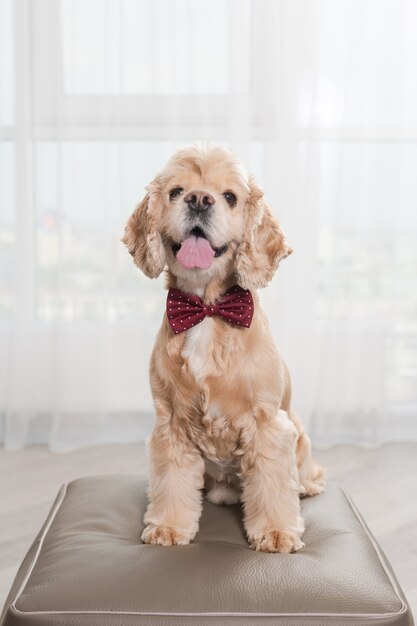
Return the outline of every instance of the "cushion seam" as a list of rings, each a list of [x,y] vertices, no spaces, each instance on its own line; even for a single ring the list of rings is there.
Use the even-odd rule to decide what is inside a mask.
[[[394,615],[403,612],[406,606],[401,596],[401,591],[398,583],[395,578],[386,565],[385,560],[386,560],[379,545],[367,525],[363,517],[350,495],[346,493],[342,487],[338,485],[340,490],[365,533],[374,550],[380,564],[391,586],[401,605],[399,611],[395,612]]]
[[[34,556],[19,587],[14,600],[11,605],[12,608],[18,612],[22,613],[15,605],[22,594],[35,567],[43,546],[45,540],[52,524],[66,496],[67,492],[68,483],[64,483],[61,488],[59,496],[55,504],[50,511],[47,517],[46,522],[42,531],[38,546]]]

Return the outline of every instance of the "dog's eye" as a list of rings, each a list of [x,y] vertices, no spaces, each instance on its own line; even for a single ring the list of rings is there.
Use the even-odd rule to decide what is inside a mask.
[[[236,195],[233,193],[229,191],[228,191],[223,194],[223,195],[230,207],[234,207],[236,205],[237,199]]]
[[[169,199],[172,201],[176,199],[183,191],[183,188],[179,187],[175,187],[177,188],[173,188],[169,193]]]

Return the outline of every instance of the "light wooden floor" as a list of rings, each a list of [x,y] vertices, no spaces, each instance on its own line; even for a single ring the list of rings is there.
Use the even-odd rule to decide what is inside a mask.
[[[316,456],[328,469],[330,478],[337,480],[350,492],[373,532],[391,562],[415,615],[417,611],[417,444],[394,444],[371,450],[344,446],[325,451],[316,451]],[[34,447],[21,452],[7,453],[0,450],[0,604],[2,605],[18,566],[45,517],[61,484],[83,475],[115,473],[145,473],[146,467],[143,444],[86,449],[63,455],[52,454],[42,447]]]

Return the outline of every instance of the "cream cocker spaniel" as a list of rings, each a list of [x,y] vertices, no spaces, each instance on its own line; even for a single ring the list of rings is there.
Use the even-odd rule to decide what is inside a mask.
[[[242,502],[245,528],[250,545],[257,550],[271,552],[292,552],[301,548],[304,525],[300,512],[300,495],[315,495],[324,490],[324,471],[312,458],[310,441],[299,420],[290,408],[291,388],[288,370],[273,341],[266,316],[260,306],[257,290],[268,284],[282,260],[292,252],[260,189],[232,154],[220,147],[191,147],[178,151],[149,185],[145,196],[128,221],[123,239],[137,266],[150,278],[158,277],[165,267],[168,287],[167,308],[151,358],[150,379],[156,414],[156,423],[149,443],[150,465],[149,501],[142,538],[143,542],[163,545],[188,544],[197,533],[202,507],[203,487],[209,501],[218,505]]]

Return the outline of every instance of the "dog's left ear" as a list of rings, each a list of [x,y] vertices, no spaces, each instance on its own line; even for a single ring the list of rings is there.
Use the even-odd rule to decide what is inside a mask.
[[[246,215],[242,242],[238,246],[235,263],[235,270],[238,284],[245,289],[253,289],[265,287],[272,278],[278,267],[280,261],[290,255],[294,251],[286,243],[285,234],[271,212],[263,197],[263,193],[251,178],[249,195],[245,209]]]
[[[127,247],[129,252],[132,256],[135,263],[148,277],[154,278],[158,277],[164,268],[166,262],[164,249],[159,229],[160,212],[161,208],[158,199],[158,194],[152,183],[148,188],[148,193],[138,205],[126,224],[125,231],[122,241]]]

